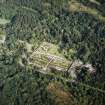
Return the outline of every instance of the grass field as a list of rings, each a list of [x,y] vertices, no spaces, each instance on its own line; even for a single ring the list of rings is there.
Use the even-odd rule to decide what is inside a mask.
[[[47,42],[43,42],[39,48],[36,50],[43,53],[47,53],[58,56],[63,57],[61,53],[59,53],[58,48],[59,48],[58,45],[55,45]]]
[[[5,33],[6,35],[4,27],[5,25],[6,24],[10,22],[9,20],[3,19],[0,18],[0,27],[1,25],[0,30],[0,43],[3,43],[5,40]]]
[[[5,34],[6,34],[4,29],[0,28],[0,43],[3,43],[5,39]]]
[[[47,65],[53,67],[58,68],[62,68],[60,69],[65,70],[69,67],[67,66],[72,62],[69,61],[64,57],[63,56],[60,52],[59,54],[58,47],[58,46],[47,42],[43,42],[35,52],[33,52],[33,53],[30,58],[31,58],[31,62],[36,65],[40,65],[42,67],[46,67]]]
[[[3,19],[0,18],[0,24],[3,25],[4,25],[10,22],[9,20]]]
[[[78,0],[71,0],[69,3],[69,7],[70,11],[77,12],[82,12],[87,13],[93,16],[97,19],[98,19],[103,22],[105,22],[105,18],[103,15],[102,17],[102,12],[101,12],[97,9],[96,8],[87,6],[82,4],[83,3],[78,2]],[[95,4],[99,6],[101,4],[95,0],[90,0],[90,2]]]

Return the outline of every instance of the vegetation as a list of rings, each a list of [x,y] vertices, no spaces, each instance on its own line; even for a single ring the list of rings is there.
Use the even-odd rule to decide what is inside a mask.
[[[0,36],[5,33],[6,38],[4,43],[0,44],[0,105],[104,105],[105,99],[105,54],[105,0],[75,0],[75,2],[72,0],[0,0]],[[49,46],[49,42],[52,47],[46,52],[53,55],[61,57],[65,57],[66,60],[63,65],[67,65],[66,61],[78,59],[82,60],[84,63],[88,62],[92,64],[96,69],[96,74],[90,74],[84,70],[81,76],[82,80],[78,78],[78,82],[70,82],[70,78],[65,74],[61,75],[57,74],[45,74],[38,72],[42,69],[32,64],[28,61],[30,57],[37,48],[41,52],[47,53],[40,49],[39,45],[44,44],[41,42],[46,42]],[[44,59],[39,59],[37,54],[35,54],[36,58],[34,61],[35,64],[42,65],[46,65],[46,59],[47,61],[46,54],[42,58]],[[62,66],[62,63],[56,61],[55,64]]]
[[[9,23],[9,20],[4,19],[0,19],[0,24],[4,24]]]

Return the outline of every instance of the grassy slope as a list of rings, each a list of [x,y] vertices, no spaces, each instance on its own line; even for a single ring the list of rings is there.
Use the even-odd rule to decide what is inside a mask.
[[[3,25],[4,25],[10,22],[10,20],[2,19],[0,17],[0,24]]]
[[[49,57],[54,56],[56,56],[54,58],[58,57],[58,59],[54,59],[53,63],[52,61],[50,65],[53,66],[62,67],[60,68],[67,69],[68,66],[70,62],[64,58],[62,54],[60,52],[59,54],[58,47],[59,46],[50,43],[44,42],[43,42],[39,48],[38,48],[36,52],[33,53],[31,57],[32,59],[32,61],[33,63],[41,66],[44,67],[47,65],[50,60],[49,61]]]
[[[2,26],[3,24],[3,26],[8,23],[10,22],[10,20],[2,19],[0,17],[0,25]],[[4,29],[0,28],[0,40],[2,40],[5,35],[6,34]]]
[[[101,20],[99,21],[105,22],[105,17],[103,16],[102,15],[102,11],[101,13],[98,9],[91,7],[86,6],[79,2],[77,1],[79,0],[71,0],[70,3],[69,1],[70,11],[79,12],[84,12],[90,14],[95,17],[95,18]],[[100,3],[95,0],[91,0],[89,1],[97,5],[100,5]]]

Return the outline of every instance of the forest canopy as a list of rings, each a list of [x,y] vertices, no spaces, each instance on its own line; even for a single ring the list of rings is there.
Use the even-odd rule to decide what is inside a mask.
[[[105,39],[105,0],[0,0],[0,22],[2,18],[2,22],[0,24],[0,36],[5,35],[4,39],[5,41],[4,43],[0,43],[0,104],[3,105],[63,105],[104,105],[105,99]],[[27,49],[27,45],[33,46],[32,50],[35,50],[42,42],[46,42],[54,44],[58,49],[58,54],[60,53],[68,60],[74,59],[79,59],[83,61],[83,64],[87,62],[92,64],[96,69],[96,74],[92,75],[86,74],[84,81],[79,81],[83,83],[78,84],[68,82],[61,78],[67,78],[65,73],[60,79],[59,76],[54,75],[50,75],[37,72],[40,68],[28,65],[28,61],[27,60],[30,54]],[[67,98],[62,99],[63,95]],[[22,66],[23,63],[26,66]],[[22,56],[24,53],[25,57]],[[83,84],[87,84],[86,86]]]

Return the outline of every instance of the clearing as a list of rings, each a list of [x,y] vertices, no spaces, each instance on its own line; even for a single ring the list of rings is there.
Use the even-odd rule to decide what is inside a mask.
[[[30,60],[31,63],[32,61],[32,64],[42,67],[44,70],[48,70],[46,69],[51,67],[56,69],[60,71],[63,71],[68,69],[68,66],[72,63],[66,59],[60,52],[59,54],[58,47],[59,46],[46,42],[44,42],[39,46],[40,47],[35,50],[37,51],[34,51],[30,57],[31,62]]]
[[[5,24],[9,23],[10,21],[5,19],[1,19],[0,17],[0,43],[4,43],[5,41],[6,36],[5,29]]]
[[[0,17],[0,25],[4,25],[10,22],[10,20],[2,19]]]
[[[95,17],[95,18],[100,20],[101,21],[105,22],[105,18],[103,15],[102,17],[102,12],[98,10],[98,9],[94,7],[90,7],[85,5],[82,3],[78,2],[78,0],[71,0],[69,3],[69,10],[75,12],[82,12],[90,14]],[[100,3],[95,0],[90,0],[90,3],[94,3],[95,5],[100,6]]]

